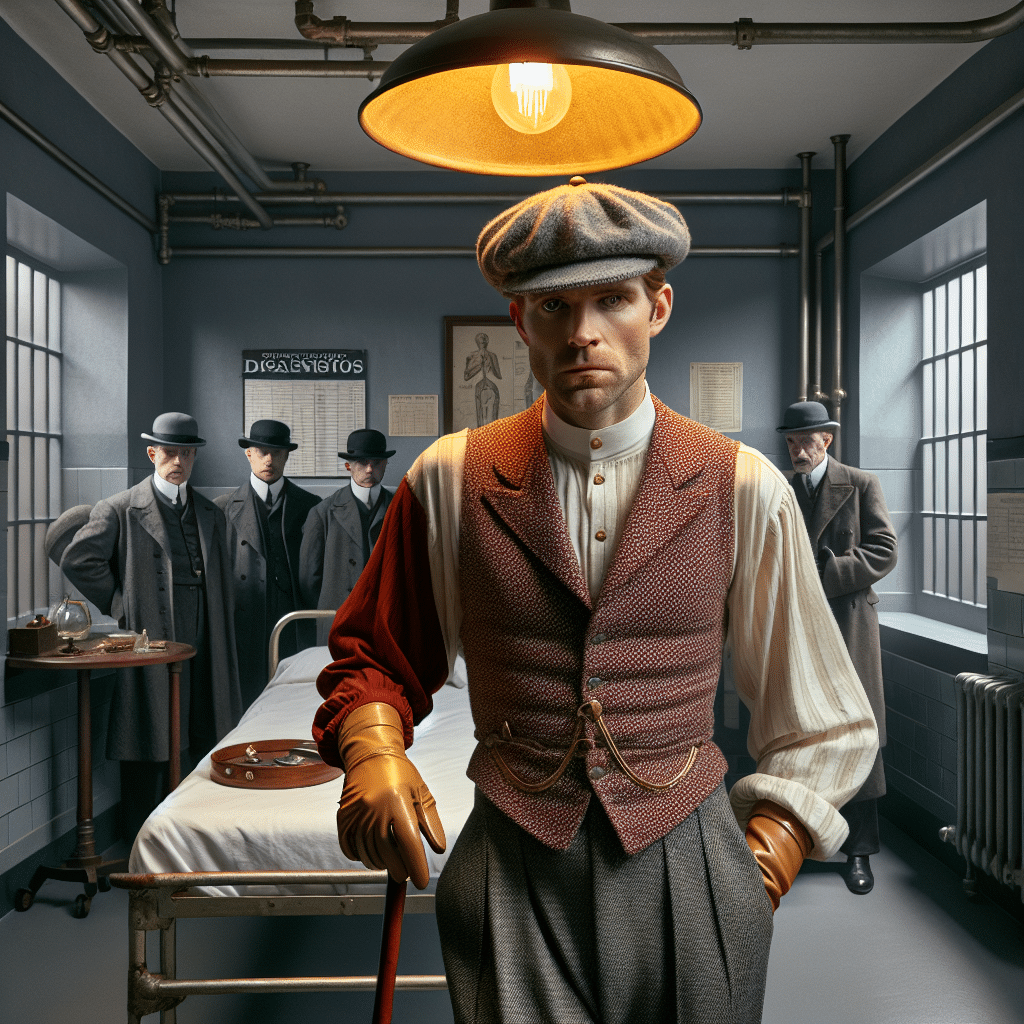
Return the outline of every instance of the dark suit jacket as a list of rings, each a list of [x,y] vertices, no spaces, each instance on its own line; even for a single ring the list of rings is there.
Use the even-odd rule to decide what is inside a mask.
[[[146,479],[132,488],[95,504],[88,522],[77,532],[61,558],[61,571],[99,610],[116,618],[121,626],[140,633],[145,628],[151,639],[175,639],[172,568],[170,543],[151,479]],[[237,723],[241,710],[232,606],[231,567],[224,514],[213,502],[191,490],[201,542],[205,573],[207,620],[207,639],[214,703],[208,711],[218,740]],[[111,708],[106,755],[113,760],[168,760],[168,673],[165,665],[118,671]],[[188,727],[182,729],[182,744],[188,744]]]
[[[232,493],[218,498],[217,503],[222,504],[228,521],[235,590],[235,631],[238,642],[238,658],[244,707],[251,704],[268,682],[268,644],[275,622],[267,621],[267,559],[255,492],[248,481]],[[303,607],[299,585],[299,556],[303,527],[310,511],[320,503],[320,498],[285,478],[283,517],[283,529],[292,585],[292,611]],[[282,636],[282,653],[293,653],[316,642],[314,622],[292,625]]]
[[[830,457],[808,528],[811,545],[818,559],[824,591],[871,705],[878,725],[880,747],[886,743],[885,712],[878,619],[875,607],[879,599],[872,586],[892,571],[897,561],[897,537],[889,517],[879,481],[875,475],[840,463]],[[862,798],[884,794],[884,783],[880,769],[873,771],[857,797]]]
[[[304,607],[337,610],[344,602],[355,585],[369,556],[369,551],[364,552],[360,514],[350,485],[345,485],[311,511],[304,526],[300,555],[300,582]],[[385,512],[393,497],[392,492],[383,487],[369,530],[371,546],[379,535]],[[318,625],[318,643],[326,644],[331,622],[326,620]]]

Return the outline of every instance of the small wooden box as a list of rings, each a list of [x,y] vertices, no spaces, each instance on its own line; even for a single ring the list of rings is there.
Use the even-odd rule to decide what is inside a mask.
[[[54,650],[61,645],[55,624],[50,623],[44,626],[31,628],[27,627],[13,628],[8,631],[9,643],[9,655],[14,656],[32,656],[47,653]]]

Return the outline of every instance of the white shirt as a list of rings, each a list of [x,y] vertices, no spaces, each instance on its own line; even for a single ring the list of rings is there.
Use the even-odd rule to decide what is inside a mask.
[[[772,800],[796,814],[815,842],[810,858],[828,860],[845,840],[849,828],[837,809],[855,794],[871,769],[877,749],[877,731],[871,710],[823,592],[793,489],[779,471],[760,453],[741,444],[737,454],[734,493],[734,569],[728,597],[724,661],[730,666],[736,690],[752,713],[747,746],[757,762],[756,771],[738,781],[729,796],[741,826],[758,800]],[[591,508],[599,506],[607,529],[620,530],[642,474],[643,460],[633,466],[634,443],[646,438],[641,451],[645,458],[651,433],[644,410],[649,396],[633,416],[607,431],[565,433],[547,408],[544,413],[545,441],[570,537],[590,581],[610,555],[596,559],[582,540],[592,531]],[[451,671],[458,649],[461,620],[458,558],[463,470],[467,430],[440,438],[419,457],[405,478],[426,513],[432,586]],[[586,437],[599,437],[614,455],[603,485],[580,481],[594,466],[583,464],[580,443]],[[595,502],[594,490],[614,480],[616,485]],[[605,541],[610,554],[616,545]]]
[[[153,477],[153,483],[158,495],[162,497],[169,505],[174,505],[176,496],[180,496],[181,506],[184,510],[188,502],[187,485],[187,481],[179,485],[176,485],[159,476],[158,472],[154,472]]]
[[[812,491],[818,487],[825,475],[829,458],[827,452],[821,462],[808,474],[809,482]]]
[[[376,484],[369,488],[363,487],[350,480],[350,484],[352,492],[356,499],[364,505],[371,508],[375,506],[379,496],[382,484]]]
[[[273,497],[272,501],[269,507],[271,510],[281,499],[281,495],[284,489],[285,479],[283,476],[272,484],[269,484],[252,473],[250,475],[250,485],[260,500],[266,503],[268,489]]]

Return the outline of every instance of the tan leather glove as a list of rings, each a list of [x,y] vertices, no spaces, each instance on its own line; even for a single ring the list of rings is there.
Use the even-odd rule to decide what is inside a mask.
[[[755,857],[774,910],[778,909],[781,897],[789,890],[805,857],[809,854],[813,844],[805,828],[791,812],[770,801],[759,801],[754,805],[746,830],[746,840]]]
[[[419,835],[420,830],[436,853],[444,852],[445,837],[434,799],[405,752],[402,721],[396,709],[385,703],[370,703],[359,707],[349,714],[339,731],[338,748],[346,772],[343,792],[337,816],[339,844],[344,855],[375,869],[385,868],[397,882],[410,878],[417,888],[424,889],[429,882],[429,868]]]

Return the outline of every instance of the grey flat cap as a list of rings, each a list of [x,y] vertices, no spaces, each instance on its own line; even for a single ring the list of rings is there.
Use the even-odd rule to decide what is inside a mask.
[[[674,206],[649,195],[606,184],[592,184],[577,176],[570,183],[536,194],[505,211],[485,226],[477,241],[478,264],[486,280],[505,296],[585,287],[638,277],[656,268],[668,270],[687,257],[691,240],[685,220]]]
[[[44,536],[44,551],[50,560],[59,565],[64,551],[80,528],[88,522],[93,506],[88,504],[80,504],[65,511],[52,523],[48,527]]]

